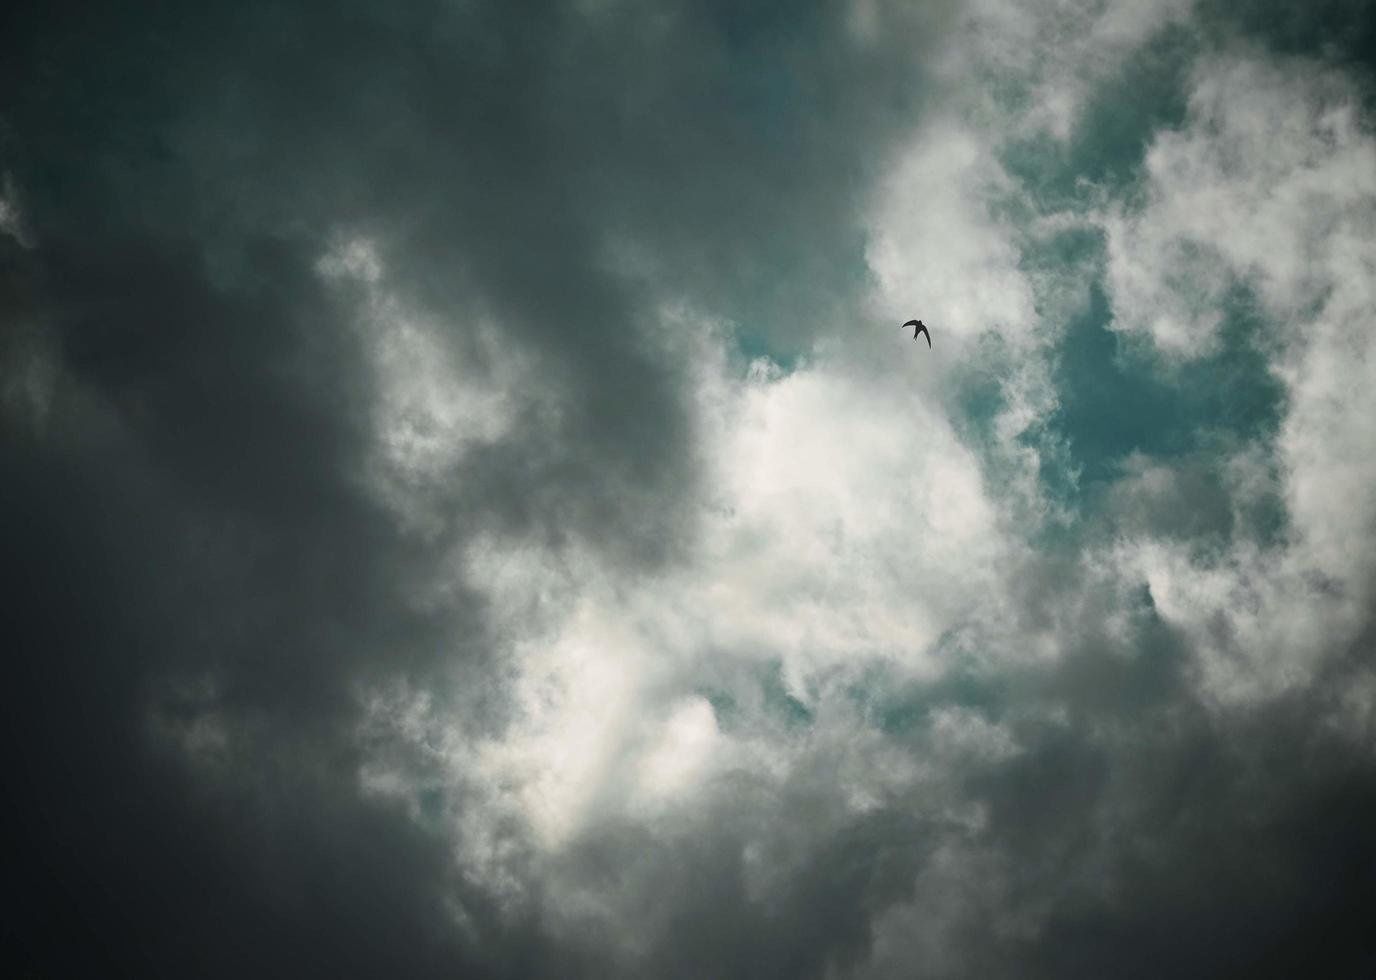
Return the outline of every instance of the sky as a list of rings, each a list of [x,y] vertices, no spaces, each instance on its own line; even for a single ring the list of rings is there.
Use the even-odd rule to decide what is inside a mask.
[[[1371,977],[1376,969],[1376,286],[1376,8],[1362,0],[653,0],[7,3],[0,18],[0,579],[4,613],[5,957],[30,975],[753,978]],[[931,349],[897,325],[918,316],[931,327]]]

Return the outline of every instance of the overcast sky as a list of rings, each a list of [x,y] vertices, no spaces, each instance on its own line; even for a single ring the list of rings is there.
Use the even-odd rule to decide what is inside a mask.
[[[35,976],[353,976],[524,978],[1084,978],[1376,976],[1376,176],[1376,8],[1364,0],[796,0],[417,0],[405,3],[45,3],[0,13],[0,533],[7,859],[4,953]],[[931,326],[932,349],[897,326],[916,316]]]

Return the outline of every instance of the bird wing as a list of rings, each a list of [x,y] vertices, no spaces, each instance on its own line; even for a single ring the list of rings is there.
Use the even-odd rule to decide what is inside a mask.
[[[920,321],[916,320],[909,320],[901,325],[900,329],[903,329],[909,326],[921,326]]]
[[[922,334],[926,337],[930,350],[931,346],[931,337],[929,332],[925,325],[923,325],[918,327],[916,332]],[[914,338],[916,340],[916,333]]]

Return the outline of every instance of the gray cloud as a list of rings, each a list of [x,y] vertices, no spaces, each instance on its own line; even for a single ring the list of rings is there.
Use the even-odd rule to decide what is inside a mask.
[[[1362,497],[1372,297],[1350,273],[1369,257],[1369,72],[1360,13],[1336,4],[1330,25],[1271,24],[1258,5],[806,4],[609,3],[230,6],[123,11],[81,4],[16,7],[0,23],[0,418],[2,575],[10,628],[6,757],[19,850],[7,948],[31,972],[782,977],[1366,974],[1376,961],[1364,924],[1376,875],[1369,494]],[[933,352],[895,357],[887,317],[914,302],[935,309]]]

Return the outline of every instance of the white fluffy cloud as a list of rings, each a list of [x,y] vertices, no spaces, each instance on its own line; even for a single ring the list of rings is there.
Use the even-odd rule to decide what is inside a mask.
[[[942,330],[943,342],[967,342],[988,331],[997,331],[1022,345],[1035,322],[1031,290],[1017,268],[1017,252],[1008,226],[990,213],[990,203],[1008,190],[1009,180],[996,162],[991,139],[957,123],[944,121],[921,131],[895,161],[871,202],[869,264],[878,284],[882,306],[893,316],[919,315]]]
[[[1370,279],[1370,230],[1376,190],[1376,164],[1371,137],[1358,123],[1356,95],[1338,76],[1308,63],[1279,64],[1244,58],[1226,58],[1205,63],[1196,73],[1184,130],[1159,135],[1146,157],[1146,203],[1140,208],[1124,208],[1109,215],[1109,280],[1120,327],[1148,331],[1160,347],[1187,355],[1207,350],[1215,339],[1222,297],[1235,282],[1252,286],[1271,312],[1287,329],[1313,322],[1317,307],[1369,308],[1370,294],[1362,294],[1362,281]]]
[[[744,379],[720,379],[704,400],[704,424],[722,426],[707,436],[715,479],[704,509],[698,546],[688,566],[653,582],[607,583],[603,594],[580,613],[602,622],[637,623],[636,636],[590,638],[578,646],[593,658],[571,672],[597,671],[611,661],[613,677],[635,676],[646,662],[662,659],[681,685],[699,682],[703,656],[781,662],[790,695],[808,701],[819,676],[881,658],[920,672],[932,670],[942,632],[966,620],[989,595],[997,596],[1000,563],[1008,550],[972,455],[956,441],[943,418],[912,395],[869,388],[861,380],[816,364],[786,376],[759,363]],[[579,660],[575,657],[552,665],[555,674]],[[581,590],[592,584],[580,574]]]
[[[1145,332],[1169,357],[1193,357],[1215,346],[1227,291],[1240,284],[1252,290],[1271,329],[1258,339],[1287,388],[1288,406],[1275,452],[1291,526],[1284,547],[1264,551],[1247,544],[1214,559],[1191,558],[1184,545],[1141,544],[1138,555],[1164,616],[1188,629],[1204,654],[1211,690],[1226,698],[1276,691],[1309,678],[1317,658],[1351,640],[1364,621],[1374,565],[1367,544],[1376,528],[1376,465],[1372,456],[1376,394],[1376,140],[1359,119],[1356,94],[1339,75],[1314,64],[1232,57],[1203,63],[1196,74],[1186,128],[1159,136],[1148,154],[1146,199],[1141,208],[1123,208],[1108,216],[1109,280],[1119,329]]]
[[[744,779],[777,798],[819,779],[818,759],[830,758],[824,785],[811,789],[840,815],[862,813],[896,794],[944,781],[956,759],[999,757],[1016,750],[1000,727],[958,709],[939,712],[932,725],[933,758],[917,759],[861,721],[845,692],[878,666],[899,678],[934,679],[950,654],[971,652],[970,631],[1010,632],[1009,584],[1020,555],[970,451],[956,439],[942,412],[917,389],[875,382],[868,374],[819,358],[787,374],[763,360],[738,374],[715,335],[684,350],[697,360],[697,415],[708,474],[698,516],[698,540],[686,562],[652,576],[626,577],[586,550],[492,537],[462,551],[456,568],[468,585],[487,596],[513,692],[509,724],[497,733],[469,732],[416,691],[374,699],[368,731],[415,746],[470,805],[457,814],[460,864],[476,881],[518,903],[529,897],[518,882],[536,866],[544,894],[570,922],[610,912],[618,893],[590,894],[574,880],[560,884],[559,855],[595,828],[630,820],[650,829],[665,819],[680,820],[722,779]],[[764,891],[792,860],[762,828],[747,863],[755,888]],[[364,775],[371,791],[409,799],[415,783],[382,757]],[[997,655],[1025,658],[1031,651],[1000,641]],[[977,820],[979,815],[960,810],[942,819]],[[950,794],[933,792],[929,806],[939,808]]]

